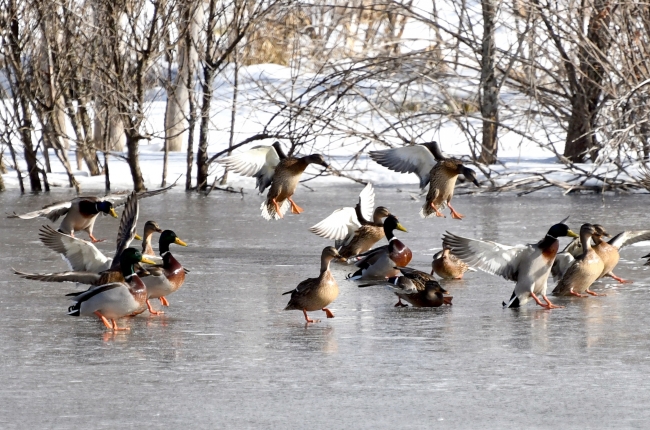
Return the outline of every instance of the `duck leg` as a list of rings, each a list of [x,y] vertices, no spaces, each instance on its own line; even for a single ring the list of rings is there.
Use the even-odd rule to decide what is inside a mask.
[[[118,327],[115,319],[113,319],[111,320],[113,325],[112,326],[113,331],[127,331],[131,329],[128,327]]]
[[[552,304],[546,295],[542,295],[543,299],[545,300],[547,304],[549,309],[562,308],[564,308],[564,306],[561,306]]]
[[[291,209],[293,214],[299,214],[305,211],[295,203],[290,196],[288,199],[291,205]]]
[[[431,202],[430,205],[434,212],[437,217],[445,217],[434,204],[435,203]]]
[[[163,296],[162,295],[159,299],[162,305],[168,307],[169,307],[169,303],[165,297]]]
[[[398,303],[393,306],[396,307],[407,307],[409,306],[401,302],[401,297],[398,297]]]
[[[608,276],[614,279],[620,283],[624,283],[622,284],[628,283],[632,283],[634,282],[630,280],[626,280],[617,276],[612,272],[609,272],[609,273],[605,275]]]
[[[327,318],[334,318],[334,314],[327,308],[322,308],[322,312],[323,310],[326,314]]]
[[[315,323],[320,321],[318,320],[314,320],[309,318],[307,314],[306,309],[303,309],[303,313],[305,317],[306,322],[309,323]]]
[[[93,244],[94,243],[102,242],[106,241],[104,239],[100,240],[95,238],[92,234],[93,233],[88,233],[90,238]]]
[[[281,212],[280,208],[275,198],[273,198],[272,201],[273,205],[274,203],[276,214],[281,218],[283,218],[283,216]]]
[[[457,219],[462,220],[464,217],[464,215],[462,215],[455,211],[455,209],[451,206],[450,202],[447,202],[447,206],[448,206],[451,212],[451,215],[453,219]]]
[[[569,292],[569,294],[574,296],[582,298],[587,297],[586,295],[583,295],[579,293],[574,292],[572,288]]]
[[[152,315],[159,315],[164,313],[164,311],[158,311],[154,310],[148,298],[146,301],[147,307],[149,311]]]
[[[588,289],[585,292],[593,296],[605,296],[608,294],[602,293],[597,293],[592,291]]]
[[[102,321],[107,328],[111,329],[113,328],[111,324],[109,322],[99,311],[95,311],[94,314],[98,316]]]

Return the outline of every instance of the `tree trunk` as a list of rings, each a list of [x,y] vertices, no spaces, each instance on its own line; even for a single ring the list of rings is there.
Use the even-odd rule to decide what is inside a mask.
[[[128,159],[128,162],[133,180],[134,191],[139,192],[146,190],[143,179],[142,174],[139,163],[139,156],[138,152],[139,146],[139,137],[135,137],[129,134],[126,134]]]
[[[480,107],[483,120],[482,139],[482,146],[479,161],[485,164],[494,164],[497,159],[498,144],[497,139],[498,117],[498,98],[499,90],[495,72],[495,24],[497,9],[495,0],[482,0],[483,22],[483,32],[482,47],[481,68]]]
[[[586,41],[579,47],[580,72],[571,101],[572,110],[567,133],[564,154],[571,162],[583,162],[587,156],[594,161],[597,156],[599,146],[594,132],[594,128],[597,118],[598,104],[602,94],[602,83],[605,78],[605,71],[599,57],[607,55],[611,40],[609,33],[610,13],[610,3],[604,0],[597,0],[594,5],[594,10],[588,26]]]

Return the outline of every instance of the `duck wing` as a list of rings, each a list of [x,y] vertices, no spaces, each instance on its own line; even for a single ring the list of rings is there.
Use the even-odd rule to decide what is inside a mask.
[[[118,192],[112,193],[96,199],[105,201],[110,201],[115,207],[125,205],[127,201],[133,192],[125,191],[120,191]],[[175,186],[178,179],[174,183],[166,187],[149,191],[145,191],[137,193],[137,197],[141,199],[158,195],[163,193],[169,190]]]
[[[111,266],[112,259],[108,258],[102,253],[91,243],[62,233],[55,230],[49,226],[42,226],[39,231],[39,236],[41,241],[45,246],[54,251],[61,254],[68,264],[72,271],[83,272],[93,272],[97,273],[107,269]]]
[[[261,194],[271,184],[276,166],[280,163],[282,154],[278,154],[274,146],[256,146],[247,151],[242,152],[216,161],[229,169],[243,176],[254,177],[257,179],[256,187]]]
[[[361,224],[366,224],[372,222],[375,203],[375,195],[373,185],[369,182],[364,188],[359,195],[359,201],[355,207],[355,211]]]
[[[488,273],[500,276],[508,280],[517,281],[519,266],[521,261],[526,255],[532,251],[532,245],[527,245],[507,246],[495,242],[466,238],[447,232],[443,236],[443,244],[450,247],[452,253],[466,263]]]
[[[611,238],[608,243],[618,249],[628,246],[641,241],[650,240],[650,230],[638,230],[634,231],[625,231],[618,234]]]
[[[136,234],[136,226],[139,213],[139,207],[137,194],[134,190],[128,197],[125,203],[125,207],[122,213],[118,230],[116,245],[116,251],[111,264],[111,270],[120,264],[120,257],[124,250],[129,247]]]
[[[101,279],[101,273],[83,272],[76,272],[72,271],[55,273],[50,273],[40,274],[23,272],[13,269],[15,274],[23,278],[31,280],[36,280],[46,282],[70,282],[88,284],[96,284]]]
[[[407,278],[421,282],[423,285],[427,281],[435,281],[435,278],[428,273],[413,268],[407,267],[396,267]]]
[[[432,153],[426,146],[420,145],[412,145],[403,147],[370,152],[370,158],[379,164],[391,170],[401,173],[416,173],[420,180],[420,187],[423,188],[430,182],[430,171],[436,164],[436,159]]]
[[[9,218],[32,219],[38,217],[44,217],[54,222],[59,218],[67,213],[72,205],[72,201],[66,201],[64,202],[59,202],[48,205],[39,210],[30,212],[23,214],[14,214],[7,216]]]
[[[343,241],[343,245],[347,244],[353,238],[356,231],[361,225],[358,220],[355,209],[350,207],[347,207],[335,210],[332,214],[314,226],[310,227],[309,231],[319,236],[330,239],[339,241]]]

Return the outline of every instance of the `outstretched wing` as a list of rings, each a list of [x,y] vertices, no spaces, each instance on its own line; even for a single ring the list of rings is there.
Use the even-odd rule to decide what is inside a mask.
[[[72,271],[87,272],[99,272],[109,268],[112,260],[103,254],[92,244],[88,242],[62,233],[55,230],[49,226],[42,226],[39,232],[40,239],[45,246],[62,255],[70,267]]]
[[[69,210],[71,206],[71,201],[66,201],[64,202],[58,202],[44,207],[40,210],[30,212],[23,214],[13,214],[8,216],[8,218],[12,218],[31,219],[38,217],[44,217],[54,222],[60,217],[66,214]]]
[[[222,164],[231,170],[243,176],[254,177],[257,179],[256,186],[259,190],[261,194],[271,183],[275,168],[280,162],[280,157],[274,146],[256,146],[249,150],[218,160],[218,163]]]
[[[488,273],[500,276],[508,280],[517,281],[519,264],[522,258],[530,248],[530,246],[519,245],[514,247],[500,244],[490,241],[485,241],[461,237],[448,232],[443,235],[443,247],[447,246],[451,248],[451,252],[466,263]]]
[[[618,234],[611,238],[608,242],[610,245],[614,246],[618,249],[621,249],[623,247],[628,246],[641,241],[650,240],[650,230],[639,230],[635,231],[625,231]]]
[[[136,232],[136,226],[139,213],[139,207],[137,194],[134,190],[128,197],[120,219],[120,224],[118,230],[116,246],[116,251],[111,264],[111,268],[114,268],[119,265],[121,255],[126,248],[128,248],[135,236]]]
[[[355,232],[360,226],[355,209],[350,207],[338,209],[333,212],[333,213],[323,220],[309,229],[313,233],[322,237],[334,240],[345,240],[344,245],[353,237]]]
[[[372,222],[373,215],[375,202],[375,195],[373,185],[369,182],[364,188],[359,195],[359,201],[355,209],[358,213],[359,212],[363,220],[359,220],[361,221]]]
[[[89,272],[76,272],[72,271],[68,272],[51,273],[39,274],[23,272],[13,269],[15,274],[23,278],[31,280],[36,280],[46,282],[71,282],[87,284],[95,284],[101,278],[101,274]]]
[[[402,173],[416,173],[420,179],[420,187],[423,188],[429,183],[430,179],[429,173],[436,164],[436,160],[434,156],[426,146],[420,145],[414,145],[397,148],[370,152],[370,157],[377,163],[394,171]]]

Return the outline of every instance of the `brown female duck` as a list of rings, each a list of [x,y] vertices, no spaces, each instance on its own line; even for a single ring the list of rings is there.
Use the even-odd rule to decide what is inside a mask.
[[[391,214],[386,207],[380,206],[373,210],[374,204],[374,189],[369,182],[359,195],[359,201],[355,207],[347,207],[336,210],[324,220],[311,227],[310,231],[320,236],[337,241],[335,245],[342,257],[347,258],[364,252],[371,249],[373,245],[385,236],[383,229],[383,219]]]
[[[422,217],[428,217],[434,214],[439,217],[445,216],[438,210],[448,205],[453,219],[460,219],[464,217],[453,209],[450,203],[453,196],[455,184],[459,174],[463,175],[477,186],[480,185],[473,170],[464,166],[461,160],[444,156],[436,141],[420,145],[415,145],[379,151],[370,152],[370,157],[378,163],[394,171],[405,173],[416,173],[420,179],[421,189],[429,183],[429,189],[426,200],[420,213]]]
[[[467,271],[472,269],[464,262],[450,253],[451,248],[447,246],[443,246],[443,250],[433,255],[431,275],[436,274],[443,279],[453,279],[460,280]]]
[[[585,297],[584,292],[595,296],[604,295],[593,292],[588,288],[603,274],[604,265],[603,261],[592,247],[590,241],[591,237],[596,234],[596,230],[592,224],[582,224],[580,231],[580,236],[583,252],[580,256],[576,257],[573,263],[562,277],[552,294],[559,296],[566,296],[571,295],[579,297]]]
[[[164,232],[155,221],[150,220],[145,223],[144,227],[144,231],[142,239],[143,240],[142,247],[142,253],[146,255],[155,255],[151,242],[152,242],[152,237],[154,232],[160,233]]]
[[[319,321],[310,319],[307,314],[308,311],[323,310],[326,314],[327,318],[334,318],[333,313],[326,307],[335,300],[339,293],[338,285],[329,268],[332,259],[342,259],[334,247],[329,246],[323,249],[321,256],[321,262],[320,275],[316,278],[309,278],[299,283],[295,289],[284,293],[282,295],[291,294],[291,298],[284,310],[302,310],[307,323],[313,323]]]
[[[359,285],[359,287],[365,287],[375,285],[388,285],[398,297],[398,302],[394,307],[407,307],[400,301],[403,299],[410,303],[415,307],[438,307],[444,304],[451,305],[453,297],[445,297],[444,294],[448,294],[431,275],[413,268],[403,267],[396,267],[403,275],[388,278],[386,282],[365,284]]]
[[[405,267],[411,261],[412,253],[409,248],[394,236],[394,230],[407,231],[399,222],[395,216],[391,215],[385,219],[383,226],[385,235],[388,240],[389,244],[371,250],[357,256],[360,260],[355,265],[360,268],[348,278],[352,280],[384,279],[389,277],[396,276],[401,272],[394,266]]]

